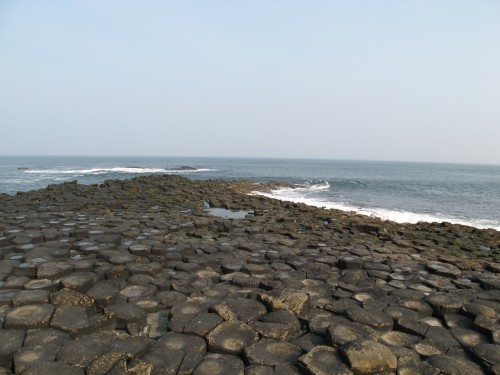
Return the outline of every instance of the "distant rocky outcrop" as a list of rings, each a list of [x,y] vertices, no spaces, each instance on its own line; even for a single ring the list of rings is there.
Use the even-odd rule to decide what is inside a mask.
[[[189,166],[182,166],[180,167],[168,168],[164,168],[168,171],[194,171],[198,169],[198,168],[193,167]]]

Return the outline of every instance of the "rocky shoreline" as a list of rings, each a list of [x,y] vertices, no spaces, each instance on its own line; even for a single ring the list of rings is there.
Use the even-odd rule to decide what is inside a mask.
[[[99,185],[80,185],[74,181],[12,196],[0,193],[0,374],[136,374],[265,374],[500,374],[500,232],[444,223],[398,224],[339,211],[316,208],[247,194],[253,190],[274,187],[242,181],[194,181],[174,175],[158,175],[124,180],[111,180]],[[226,219],[204,212],[204,206],[253,212],[244,219]]]

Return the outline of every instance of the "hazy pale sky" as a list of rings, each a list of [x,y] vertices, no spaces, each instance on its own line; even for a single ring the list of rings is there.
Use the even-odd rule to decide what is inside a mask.
[[[129,155],[275,157],[500,163],[500,0],[389,0],[295,1],[289,0],[217,1],[193,0],[165,1],[1,0],[0,7],[0,155]]]

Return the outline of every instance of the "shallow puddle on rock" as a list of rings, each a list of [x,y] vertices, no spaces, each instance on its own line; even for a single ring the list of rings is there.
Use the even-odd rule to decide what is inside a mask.
[[[227,219],[243,219],[248,215],[252,213],[252,212],[247,211],[243,210],[238,211],[234,211],[222,208],[212,208],[207,204],[205,204],[204,211],[213,216],[214,216]]]

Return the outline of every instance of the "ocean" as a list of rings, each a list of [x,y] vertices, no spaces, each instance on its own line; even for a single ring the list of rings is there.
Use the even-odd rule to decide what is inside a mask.
[[[25,191],[43,188],[50,184],[75,180],[83,184],[96,184],[108,179],[126,179],[141,175],[169,173],[182,175],[194,179],[246,179],[258,182],[283,181],[296,184],[298,188],[277,190],[265,195],[278,199],[304,203],[315,206],[351,211],[392,221],[415,223],[420,221],[457,223],[482,228],[492,228],[500,231],[500,165],[473,165],[429,163],[366,161],[239,158],[151,157],[28,157],[0,156],[0,193],[14,194],[18,191]]]

